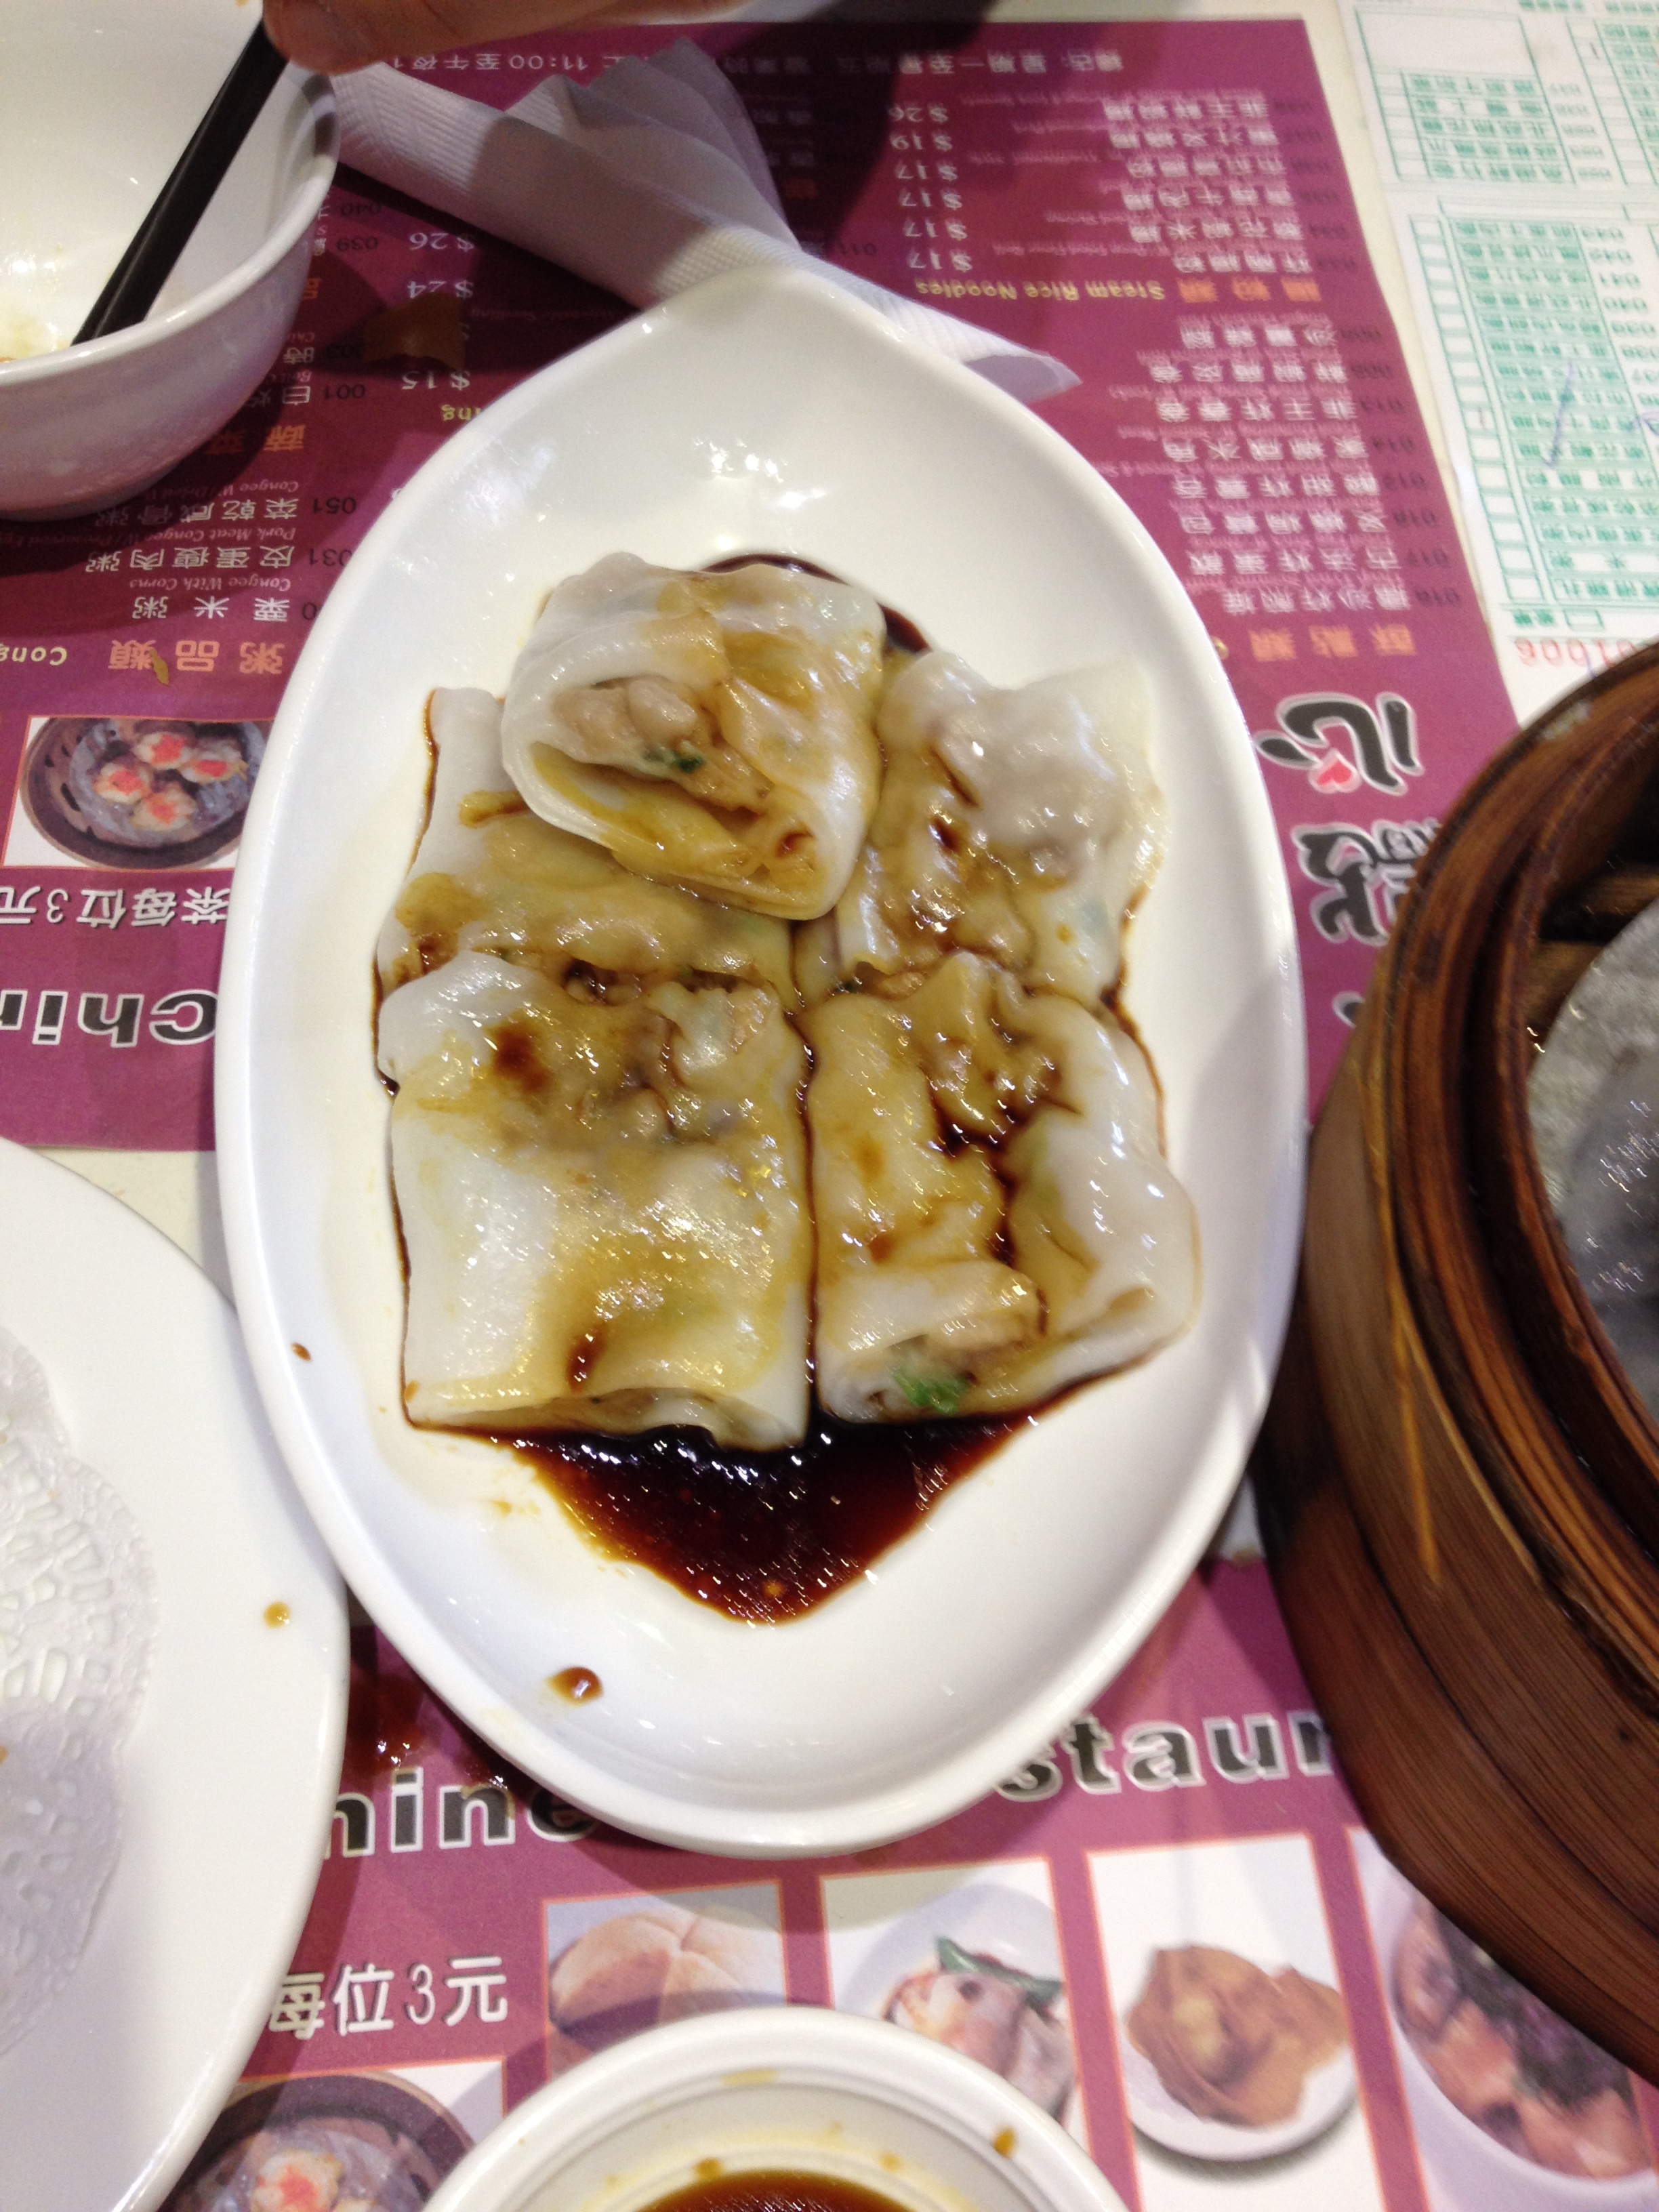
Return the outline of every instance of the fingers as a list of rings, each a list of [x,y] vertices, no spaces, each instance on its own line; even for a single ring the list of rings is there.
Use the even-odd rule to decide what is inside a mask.
[[[326,74],[343,73],[392,55],[396,47],[381,48],[368,24],[352,21],[365,10],[338,11],[325,0],[265,0],[264,16],[265,28],[273,43],[291,62]]]

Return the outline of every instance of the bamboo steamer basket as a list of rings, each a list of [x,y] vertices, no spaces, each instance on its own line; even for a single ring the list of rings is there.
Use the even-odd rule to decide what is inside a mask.
[[[1659,891],[1659,653],[1650,647],[1595,680],[1518,736],[1472,784],[1429,851],[1380,962],[1314,1138],[1299,1295],[1256,1466],[1267,1547],[1293,1639],[1368,1821],[1406,1875],[1546,2000],[1643,2074],[1659,2074],[1659,1431],[1627,1382],[1578,1285],[1544,1188],[1527,1117],[1527,1075],[1553,1012],[1601,943]]]

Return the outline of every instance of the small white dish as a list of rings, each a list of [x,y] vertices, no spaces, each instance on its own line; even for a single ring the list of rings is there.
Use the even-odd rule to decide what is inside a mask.
[[[1275,830],[1240,714],[1197,615],[1148,536],[1094,471],[1034,415],[805,273],[724,277],[641,316],[519,386],[436,454],[373,529],[324,611],[287,690],[245,829],[225,952],[217,1058],[219,1162],[232,1268],[255,1372],[289,1462],[353,1589],[427,1681],[503,1754],[564,1797],[627,1829],[686,1848],[760,1855],[854,1850],[938,1820],[988,1791],[1083,1708],[1135,1649],[1189,1572],[1236,1486],[1275,1364],[1298,1243],[1304,1048],[1293,925]],[[1134,651],[1153,688],[1154,767],[1169,808],[1168,855],[1129,938],[1127,1006],[1159,1071],[1170,1156],[1198,1210],[1204,1289],[1191,1332],[1152,1359],[1064,1398],[951,1489],[913,1534],[817,1610],[781,1627],[739,1624],[589,1547],[526,1467],[486,1441],[411,1428],[401,1413],[402,1271],[386,1158],[388,1101],[374,1067],[373,945],[405,872],[425,804],[424,702],[434,684],[501,686],[551,584],[617,548],[680,566],[752,550],[796,555],[858,581],[1005,684]],[[574,1665],[597,1674],[604,1694],[565,1704],[548,1679]]]
[[[712,2014],[649,2032],[591,2060],[526,2101],[457,2168],[431,2201],[430,2212],[642,2212],[707,2173],[710,2160],[725,2172],[791,2171],[852,2182],[888,2200],[897,2212],[1123,2212],[1121,2197],[1054,2122],[983,2067],[906,2030],[811,2007],[781,2007],[739,2014]]]
[[[1353,2105],[1356,2079],[1351,2049],[1346,2046],[1325,2064],[1306,2075],[1297,2111],[1286,2121],[1260,2127],[1243,2127],[1197,2115],[1178,2102],[1164,2087],[1151,2062],[1128,2042],[1127,2035],[1121,2038],[1125,2089],[1132,2121],[1138,2131],[1157,2144],[1189,2157],[1215,2163],[1243,2164],[1295,2151],[1325,2133]]]
[[[19,1147],[0,1142],[0,1322],[40,1360],[72,1452],[113,1487],[140,1527],[155,1577],[156,1628],[150,1675],[135,1723],[119,1753],[123,1830],[119,1852],[72,1978],[0,2062],[0,2202],[63,2212],[145,2212],[164,2197],[214,2120],[257,2039],[309,1908],[338,1782],[348,1668],[343,1592],[264,1428],[231,1310],[209,1281],[161,1234],[99,1188]],[[267,1623],[270,1606],[287,1607],[285,1622]]]
[[[290,68],[275,88],[144,323],[78,347],[70,343],[252,29],[254,10],[218,0],[0,0],[0,516],[33,520],[81,514],[143,490],[228,420],[258,384],[292,325],[311,259],[310,234],[334,172],[338,136],[335,101],[326,80]]]

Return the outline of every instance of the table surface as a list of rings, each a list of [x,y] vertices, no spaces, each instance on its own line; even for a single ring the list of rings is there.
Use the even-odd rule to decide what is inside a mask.
[[[496,1765],[365,1622],[354,1637],[353,1712],[335,1841],[306,1935],[248,2073],[258,2079],[373,2070],[438,2103],[472,2136],[582,2050],[547,2008],[548,1969],[599,1924],[658,1901],[742,1934],[750,1963],[741,1994],[881,2011],[903,1974],[933,1964],[940,1938],[1060,1982],[1076,2085],[1057,2099],[1062,2117],[1131,2203],[1154,2212],[1231,2200],[1285,2208],[1371,2205],[1449,2212],[1532,2204],[1530,2172],[1458,2137],[1389,2018],[1384,1960],[1408,1899],[1362,1829],[1289,1650],[1255,1545],[1246,1498],[1217,1549],[1123,1677],[995,1796],[937,1831],[859,1861],[757,1867],[664,1852],[606,1832]],[[1217,1942],[1340,1987],[1347,2008],[1360,2094],[1319,2142],[1252,2165],[1219,2165],[1159,2142],[1157,2081],[1144,2079],[1121,2024],[1149,1968],[1149,1933],[1167,1942]],[[1285,8],[1240,0],[1092,9],[1015,3],[994,9],[980,41],[1024,25],[1199,26],[1289,21],[1304,26],[1369,257],[1436,462],[1449,485],[1458,455],[1437,406],[1435,377],[1337,0]],[[230,1293],[211,1152],[72,1146],[51,1154],[146,1216]],[[1507,731],[1509,709],[1494,659],[1477,667],[1462,629],[1435,665],[1480,703],[1468,750],[1433,759],[1409,804],[1425,819]],[[1305,933],[1321,1073],[1340,1037],[1334,1003],[1362,984],[1374,943]],[[1324,670],[1246,669],[1238,653],[1230,664],[1253,720],[1273,721],[1282,686],[1340,680]],[[1113,474],[1099,422],[1060,405],[1051,418]],[[1452,500],[1439,529],[1480,578],[1483,545]],[[1308,914],[1321,879],[1274,787]],[[1195,83],[1194,48],[1171,41],[1170,70]],[[1638,2084],[1638,2102],[1652,2141],[1659,2100]],[[1352,689],[1393,678],[1385,665],[1339,679]],[[1036,334],[1064,353],[1057,329]]]

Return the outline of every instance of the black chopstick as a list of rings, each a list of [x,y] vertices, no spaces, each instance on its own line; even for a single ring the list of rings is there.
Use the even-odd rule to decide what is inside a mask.
[[[143,320],[287,64],[258,24],[72,343],[80,343],[128,327]]]

